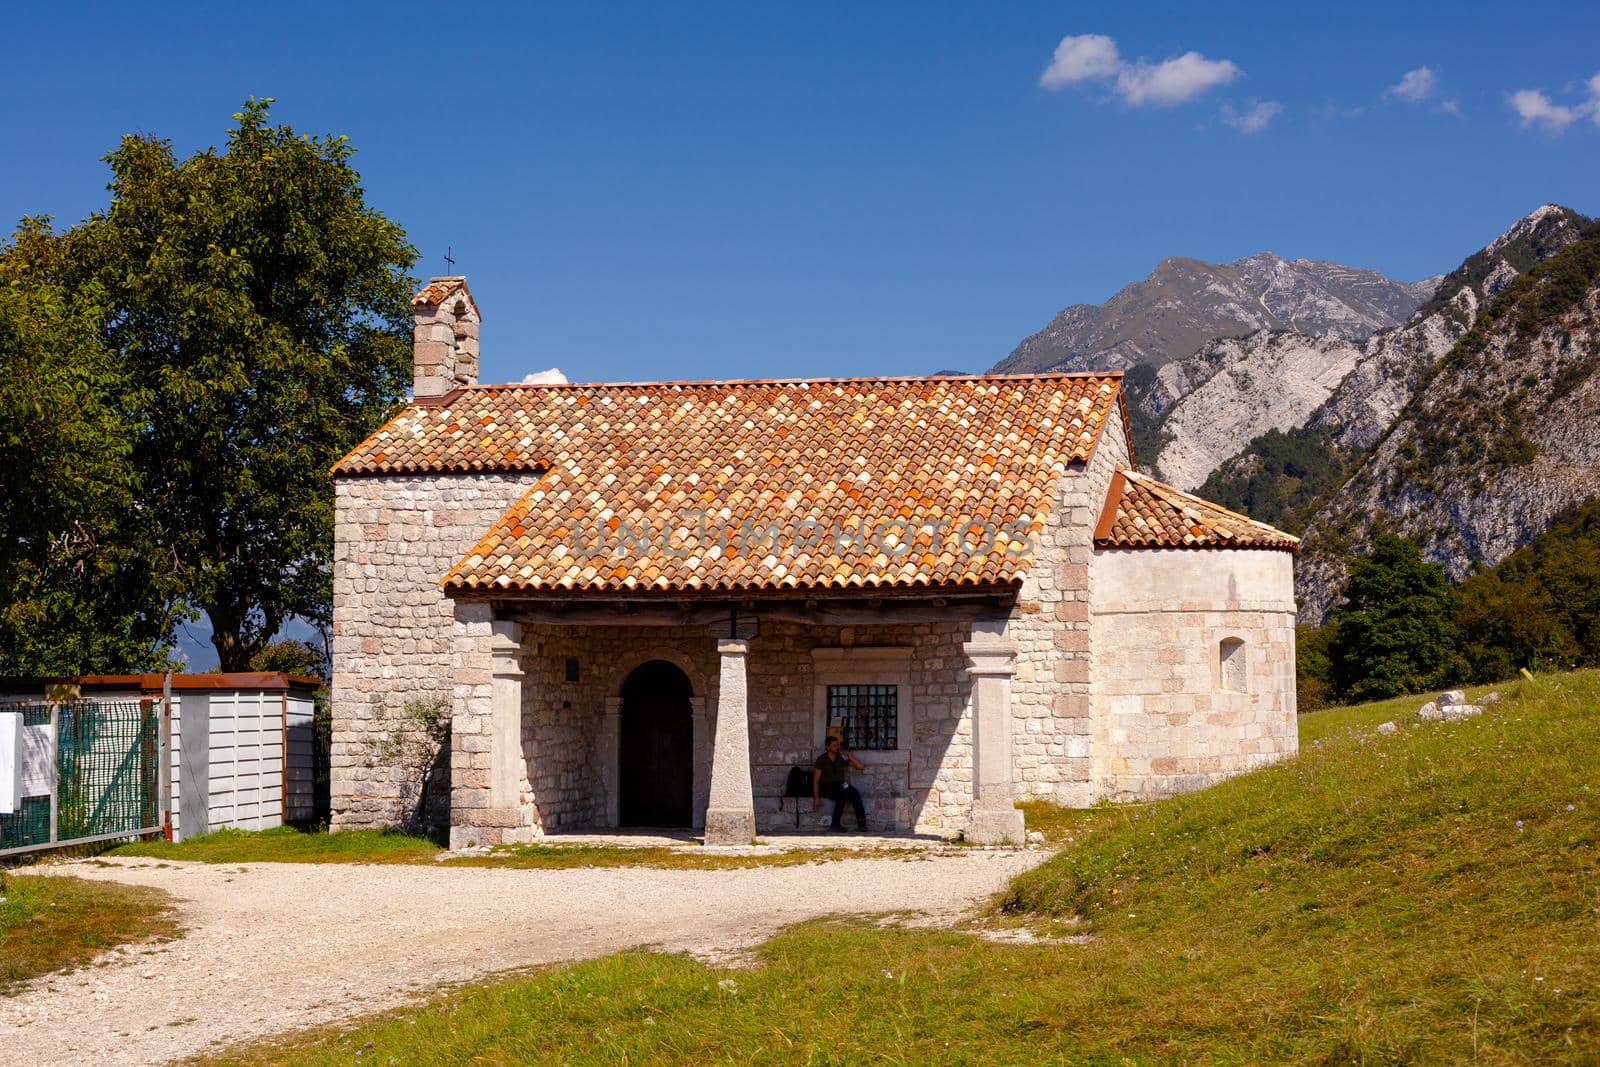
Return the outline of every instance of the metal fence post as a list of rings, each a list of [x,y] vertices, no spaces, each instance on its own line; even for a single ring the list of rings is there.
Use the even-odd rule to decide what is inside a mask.
[[[49,819],[49,841],[52,845],[59,840],[58,831],[58,819],[59,797],[61,786],[60,763],[60,702],[51,701],[50,706],[50,762]]]
[[[171,702],[172,676],[170,671],[165,674],[163,685],[162,710],[159,723],[159,757],[160,823],[165,839],[171,841],[173,837],[172,816],[172,791]]]

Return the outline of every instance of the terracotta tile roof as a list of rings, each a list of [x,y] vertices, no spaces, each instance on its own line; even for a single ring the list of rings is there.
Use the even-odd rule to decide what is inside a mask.
[[[465,291],[466,299],[472,302],[475,311],[477,307],[475,301],[466,289],[466,278],[463,276],[434,277],[413,296],[413,306],[438,305],[457,291]]]
[[[334,475],[540,471],[550,466],[548,430],[556,423],[553,412],[562,406],[522,388],[489,386],[459,390],[431,404],[410,404],[334,465]]]
[[[482,387],[463,390],[438,407],[408,407],[334,468],[340,476],[397,472],[542,469],[543,477],[444,578],[447,589],[487,591],[692,591],[1004,584],[1019,579],[1029,560],[1022,539],[1040,533],[1056,481],[1070,463],[1086,461],[1120,394],[1120,374]],[[964,551],[953,530],[961,522],[988,523],[993,544],[975,527]],[[877,536],[853,541],[850,534],[864,519]],[[777,526],[776,544],[763,535]]]
[[[1298,550],[1299,540],[1291,535],[1132,471],[1119,470],[1113,479],[1095,534],[1095,544],[1100,547],[1135,548],[1181,547],[1186,548],[1246,548]]]

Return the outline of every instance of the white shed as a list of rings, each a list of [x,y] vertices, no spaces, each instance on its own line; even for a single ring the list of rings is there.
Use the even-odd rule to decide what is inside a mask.
[[[315,790],[314,695],[321,683],[316,679],[271,672],[210,674],[176,674],[171,676],[171,836],[175,841],[225,827],[259,830],[290,823],[313,821],[317,814]],[[162,698],[165,675],[93,675],[80,678],[0,678],[0,702],[44,700],[48,686],[75,685],[84,700],[132,701]]]

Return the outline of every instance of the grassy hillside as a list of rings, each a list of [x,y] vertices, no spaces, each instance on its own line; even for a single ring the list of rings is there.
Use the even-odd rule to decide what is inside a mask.
[[[962,933],[821,923],[794,929],[766,944],[754,969],[722,971],[679,957],[631,953],[468,990],[424,1009],[227,1054],[248,1061],[368,1062],[921,1063],[1376,1061],[1590,1061],[1600,1055],[1600,675],[1590,672],[1509,687],[1498,712],[1456,724],[1412,724],[1416,698],[1305,716],[1301,758],[1186,797],[1147,806],[1057,815],[1053,821],[1073,841],[1063,853],[1017,881],[996,921],[1080,939],[1008,945]],[[818,869],[818,893],[826,893],[830,872]],[[1394,734],[1375,732],[1388,719],[1402,724]]]

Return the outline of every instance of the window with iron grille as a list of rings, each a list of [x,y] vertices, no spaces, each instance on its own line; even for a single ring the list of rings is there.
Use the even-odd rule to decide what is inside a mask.
[[[897,749],[898,694],[896,685],[870,684],[849,684],[827,686],[829,724],[838,723],[845,749],[867,751],[888,751]]]

